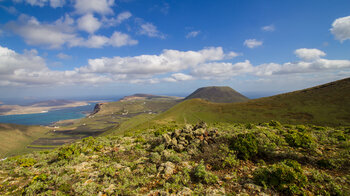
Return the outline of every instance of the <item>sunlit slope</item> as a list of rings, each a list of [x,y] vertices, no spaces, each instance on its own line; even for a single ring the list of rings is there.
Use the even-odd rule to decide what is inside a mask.
[[[248,100],[249,99],[231,88],[227,86],[209,86],[211,87],[206,87],[200,88],[195,91],[187,97],[185,98],[186,100],[196,98],[198,98],[212,102],[221,103],[228,103],[243,102]]]
[[[185,122],[190,123],[201,121],[212,122],[238,122],[242,123],[265,122],[272,120],[277,120],[286,123],[296,124],[305,123],[334,126],[343,125],[350,125],[350,78],[345,79],[306,89],[274,96],[252,100],[241,103],[213,103],[198,99],[193,99],[182,102],[164,113],[156,117],[153,121],[155,123],[164,123],[174,121],[181,123]]]
[[[33,151],[32,149],[28,149],[25,147],[38,138],[44,136],[45,134],[48,130],[48,128],[41,126],[28,126],[24,125],[6,124],[0,124],[0,157],[4,157],[16,154],[19,154],[31,151]]]

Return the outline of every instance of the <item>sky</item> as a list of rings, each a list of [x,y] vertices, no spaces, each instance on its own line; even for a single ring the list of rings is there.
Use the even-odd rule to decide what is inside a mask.
[[[202,86],[228,86],[250,97],[268,96],[273,94],[297,90],[349,77],[350,73],[350,0],[331,1],[327,0],[271,0],[267,1],[255,0],[222,0],[218,1],[206,0],[91,0],[0,0],[0,99],[23,98],[49,98],[115,96],[128,95],[136,93],[147,93],[167,95],[186,95]]]

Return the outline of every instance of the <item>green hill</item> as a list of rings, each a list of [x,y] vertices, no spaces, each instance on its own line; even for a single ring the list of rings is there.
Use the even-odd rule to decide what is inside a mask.
[[[277,120],[284,123],[295,124],[311,123],[312,124],[332,126],[346,125],[350,125],[350,78],[345,79],[306,89],[264,98],[256,99],[240,103],[214,103],[199,99],[190,99],[178,104],[169,110],[158,116],[152,122],[156,124],[161,123],[161,124],[173,121],[180,123],[194,123],[199,121],[212,122],[228,122],[251,123],[267,122],[271,120]]]
[[[187,97],[184,99],[187,100],[197,98],[198,98],[212,102],[221,103],[226,103],[243,102],[248,100],[248,98],[237,92],[231,88],[227,86],[221,86],[223,87],[217,86],[212,86],[210,87],[206,87],[200,88],[195,91]]]
[[[26,148],[29,144],[40,137],[42,137],[50,130],[46,127],[40,126],[31,126],[11,124],[4,124],[0,123],[0,158],[3,157],[14,155],[21,154],[32,151],[34,150]]]

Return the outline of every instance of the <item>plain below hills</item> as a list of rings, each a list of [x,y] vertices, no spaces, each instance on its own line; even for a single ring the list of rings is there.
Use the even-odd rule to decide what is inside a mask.
[[[201,121],[214,123],[219,122],[257,123],[263,122],[267,122],[271,120],[277,120],[284,123],[295,124],[303,124],[307,123],[311,124],[331,126],[346,126],[350,125],[350,78],[341,80],[318,86],[306,89],[274,96],[256,99],[238,103],[215,103],[200,99],[188,99],[182,102],[160,115],[154,118],[152,122],[147,124],[164,124],[169,122],[186,123],[195,123]]]

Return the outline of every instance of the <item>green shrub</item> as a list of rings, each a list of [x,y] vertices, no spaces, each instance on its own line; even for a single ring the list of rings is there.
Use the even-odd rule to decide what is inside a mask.
[[[181,158],[176,154],[172,154],[166,159],[169,161],[174,162],[172,163],[177,163],[181,162]]]
[[[314,140],[313,140],[312,136],[308,133],[300,132],[296,130],[291,130],[286,134],[285,135],[285,139],[288,144],[292,147],[298,147],[307,148],[311,148],[312,145]]]
[[[334,138],[338,141],[345,141],[347,140],[346,136],[343,131],[337,130],[336,130],[329,135]]]
[[[330,159],[331,158],[327,159],[321,159],[317,161],[317,165],[318,165],[323,168],[331,169],[335,169],[339,168],[339,164],[337,164],[337,163],[334,159]]]
[[[150,158],[151,162],[156,163],[160,163],[161,159],[161,155],[159,153],[155,152],[154,152],[150,154]]]
[[[239,163],[239,161],[234,153],[234,151],[230,151],[224,159],[222,166],[223,168],[227,167],[231,168],[237,166]]]
[[[115,176],[116,170],[114,167],[110,166],[108,167],[102,167],[101,170],[101,176],[104,176],[111,177]]]
[[[20,165],[20,167],[30,167],[37,163],[37,161],[33,158],[21,158],[23,159],[18,159],[17,162],[18,165]]]
[[[155,152],[161,152],[165,149],[165,145],[163,144],[161,144],[157,146],[153,149]]]
[[[238,158],[246,160],[250,159],[250,158],[255,156],[258,152],[258,142],[256,136],[252,133],[246,133],[242,134],[238,134],[235,138],[234,136],[231,140],[230,148],[238,152]]]
[[[277,121],[273,120],[272,119],[269,123],[269,126],[276,127],[281,127],[281,123]]]
[[[202,160],[199,165],[195,168],[194,173],[194,175],[198,181],[203,182],[207,184],[213,184],[217,182],[218,181],[218,177],[210,172],[206,171],[206,169],[203,160]]]
[[[285,194],[291,195],[302,194],[304,188],[308,182],[307,178],[304,174],[300,164],[296,161],[292,160],[286,160],[279,163],[266,167],[257,169],[254,173],[254,181],[258,184],[270,187],[275,189]]]

